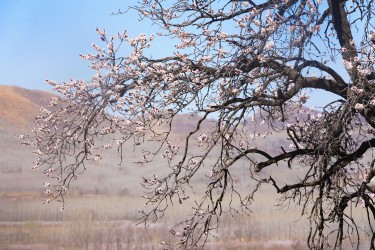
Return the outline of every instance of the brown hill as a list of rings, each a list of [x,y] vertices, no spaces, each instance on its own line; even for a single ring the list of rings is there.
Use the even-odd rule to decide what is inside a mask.
[[[27,130],[30,126],[34,119],[40,112],[40,106],[47,106],[49,102],[49,98],[53,95],[50,93],[45,91],[35,90],[30,90],[15,86],[8,86],[0,85],[0,131],[5,132],[15,132],[18,130]]]
[[[21,145],[21,141],[17,138],[17,134],[26,134],[31,132],[31,126],[35,125],[35,117],[39,115],[41,106],[47,106],[50,98],[52,94],[45,91],[34,90],[30,90],[15,86],[8,86],[0,85],[0,169],[0,176],[5,173],[22,173],[22,169],[30,169],[35,158],[32,154],[32,148]],[[10,180],[8,175],[3,175],[0,182],[6,183]],[[14,181],[18,181],[17,177]]]

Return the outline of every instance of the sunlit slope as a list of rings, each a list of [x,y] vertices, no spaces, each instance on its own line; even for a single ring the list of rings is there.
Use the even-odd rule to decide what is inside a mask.
[[[48,105],[50,93],[44,91],[34,90],[29,90],[22,88],[14,86],[8,86],[0,85],[0,130],[10,132],[16,132],[19,130],[25,130],[30,127],[33,121],[35,116],[39,114],[40,107]]]

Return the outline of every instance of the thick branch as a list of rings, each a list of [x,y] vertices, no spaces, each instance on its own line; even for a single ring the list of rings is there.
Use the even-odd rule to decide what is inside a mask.
[[[335,162],[321,178],[313,181],[309,182],[302,181],[302,182],[291,185],[285,185],[285,186],[281,188],[277,188],[278,192],[280,193],[284,193],[293,189],[304,187],[309,187],[318,185],[323,182],[328,180],[331,176],[341,169],[345,167],[351,162],[356,160],[363,156],[366,151],[370,148],[375,147],[375,138],[370,140],[363,142],[362,143],[358,149],[354,152],[346,156],[341,158]]]
[[[262,162],[258,163],[255,167],[255,171],[258,172],[259,172],[264,168],[272,164],[277,163],[282,160],[291,158],[295,158],[296,156],[303,155],[309,155],[316,154],[316,150],[310,149],[299,149],[297,150],[281,154],[274,157],[268,158],[269,160]]]
[[[350,26],[345,9],[346,0],[331,0],[328,1],[333,21],[333,25],[335,30],[341,47],[346,48],[346,52],[343,52],[343,59],[347,61],[351,61],[357,54],[354,44],[352,32]]]

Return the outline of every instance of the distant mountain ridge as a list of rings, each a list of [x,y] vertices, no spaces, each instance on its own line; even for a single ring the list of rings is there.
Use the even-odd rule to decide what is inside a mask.
[[[48,107],[51,97],[55,95],[51,92],[38,90],[30,90],[15,86],[8,86],[0,85],[0,152],[2,152],[2,157],[0,157],[0,173],[16,169],[20,169],[21,166],[29,168],[32,164],[33,157],[32,152],[32,148],[21,145],[21,140],[17,139],[17,134],[31,134],[31,127],[36,126],[35,117],[41,114],[40,107]],[[285,132],[274,132],[263,139],[263,135],[268,133],[266,129],[257,128],[257,133],[254,132],[254,122],[248,121],[247,128],[250,133],[249,136],[254,136],[254,138],[249,140],[249,147],[264,148],[268,148],[272,154],[277,154],[281,146],[287,149],[290,142],[285,140],[286,137]],[[187,114],[178,114],[173,121],[172,126],[172,131],[169,135],[168,140],[171,144],[181,147],[185,145],[187,135],[192,131],[196,131],[198,122],[202,117]],[[200,124],[200,128],[190,139],[189,145],[193,147],[193,150],[199,150],[196,140],[201,132],[208,134],[210,129],[218,125],[214,119],[210,119]]]
[[[48,107],[51,97],[55,95],[51,92],[39,90],[31,90],[15,86],[0,85],[0,147],[6,148],[5,142],[18,144],[19,140],[14,137],[18,134],[31,133],[31,126],[35,126],[35,117],[41,114],[40,107]],[[173,120],[172,131],[169,136],[169,142],[183,145],[189,132],[196,130],[197,124],[201,117],[188,114],[180,114]],[[256,135],[260,138],[252,142],[253,146],[264,146],[265,144],[272,145],[277,151],[281,145],[286,146],[284,141],[285,135],[282,133],[273,133],[272,136],[262,139],[263,134],[268,134],[267,128],[262,128],[249,121],[248,126],[249,131],[253,131],[257,127],[257,134],[254,132],[254,136]],[[191,139],[193,139],[198,136],[200,132],[205,132],[217,125],[215,120],[207,120],[201,124],[200,129]],[[292,120],[294,115],[303,118],[307,114],[292,114]],[[257,116],[259,123],[261,118]]]

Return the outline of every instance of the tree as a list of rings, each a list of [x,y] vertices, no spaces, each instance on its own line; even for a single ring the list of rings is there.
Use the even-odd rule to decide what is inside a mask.
[[[44,116],[38,117],[34,135],[26,143],[37,147],[35,166],[57,181],[47,187],[50,200],[58,199],[63,201],[70,183],[85,169],[87,162],[101,160],[103,151],[113,147],[118,148],[122,160],[124,142],[131,142],[140,148],[147,139],[158,143],[159,147],[153,152],[144,152],[143,163],[149,163],[162,154],[172,171],[166,176],[145,177],[143,185],[150,193],[144,198],[151,209],[143,211],[142,219],[146,224],[162,217],[169,204],[174,201],[184,202],[189,196],[193,179],[204,166],[210,166],[209,181],[201,198],[197,201],[191,217],[186,218],[182,232],[170,231],[181,240],[182,247],[198,247],[203,245],[224,211],[247,211],[260,185],[272,185],[285,203],[295,202],[309,218],[311,226],[307,241],[311,249],[342,248],[343,240],[354,236],[353,246],[358,248],[360,240],[368,242],[375,249],[375,232],[372,226],[375,219],[374,194],[370,184],[375,174],[373,151],[375,144],[375,67],[374,1],[315,0],[249,1],[181,0],[177,1],[145,0],[128,9],[138,11],[140,19],[149,19],[163,31],[156,35],[178,41],[175,51],[170,51],[170,56],[156,59],[145,55],[155,37],[142,34],[132,39],[125,33],[110,36],[98,29],[98,33],[106,47],[94,45],[95,53],[81,56],[90,61],[95,74],[90,81],[75,80],[62,84],[48,81],[60,95],[51,100],[51,110],[43,109]],[[196,127],[187,134],[183,144],[175,146],[168,140],[175,121],[180,113],[189,113],[197,117]],[[268,136],[272,131],[283,134],[290,147],[279,145],[279,151],[275,152],[270,147],[258,148],[253,146],[253,138],[258,132]],[[254,188],[246,194],[238,193],[232,171],[238,161],[247,161],[249,181]],[[333,93],[337,98],[317,111],[303,106],[309,97],[308,91],[316,89]],[[296,177],[294,183],[279,182],[273,175],[259,179],[258,174],[275,164]],[[349,210],[354,206],[361,206],[368,215],[368,225],[359,225]],[[235,208],[224,201],[229,198],[240,200],[240,206]],[[358,232],[368,226],[367,235],[360,238]],[[122,53],[124,47],[132,49],[130,55],[126,57]],[[207,164],[207,157],[216,156],[214,164]],[[298,165],[303,165],[303,176],[296,173]],[[208,121],[211,125],[204,131],[201,126]],[[191,150],[197,140],[200,151]]]

